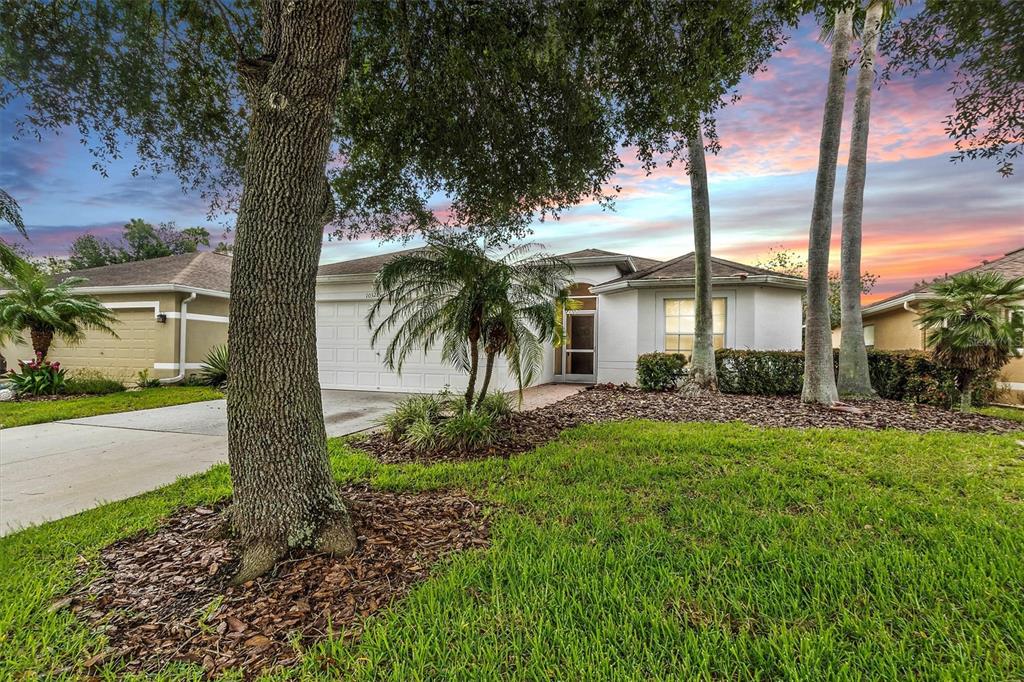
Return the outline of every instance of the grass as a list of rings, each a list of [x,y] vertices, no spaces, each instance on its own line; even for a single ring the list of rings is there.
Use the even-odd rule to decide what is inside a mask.
[[[1024,409],[1010,407],[992,406],[987,406],[976,408],[975,411],[985,415],[1024,423]]]
[[[304,652],[299,666],[270,675],[272,680],[372,680],[892,679],[1003,680],[1024,678],[1024,452],[1010,436],[751,428],[747,426],[634,422],[582,427],[566,432],[558,441],[521,456],[459,464],[385,466],[335,440],[331,445],[336,477],[401,490],[460,487],[496,504],[490,549],[453,556],[402,601],[369,621],[359,644],[327,640]],[[46,607],[72,582],[78,556],[92,557],[107,543],[153,525],[175,507],[213,501],[230,493],[227,468],[220,466],[160,490],[0,539],[0,678],[61,677],[58,672],[101,650],[101,642],[64,612],[49,613]],[[153,679],[201,680],[197,668],[170,666]],[[123,679],[115,665],[109,665],[104,679]]]
[[[166,386],[162,387],[120,392],[103,395],[48,401],[0,402],[0,429],[77,418],[175,405],[222,398],[223,394],[215,388],[203,386]]]

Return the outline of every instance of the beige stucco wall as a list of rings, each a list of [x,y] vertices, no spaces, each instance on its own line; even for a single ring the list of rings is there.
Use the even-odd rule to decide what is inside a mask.
[[[59,361],[72,372],[84,369],[94,370],[111,377],[125,381],[133,381],[140,371],[147,370],[151,376],[159,378],[171,377],[177,373],[180,302],[187,294],[174,292],[162,293],[145,292],[112,295],[108,294],[96,296],[105,304],[112,307],[118,318],[115,328],[117,339],[99,331],[89,331],[82,343],[72,346],[56,338],[49,353],[49,359]],[[189,373],[194,373],[212,346],[227,342],[227,321],[229,300],[201,295],[189,305],[189,320],[187,326],[186,366]],[[5,344],[0,350],[12,368],[17,366],[17,360],[33,357],[29,344]],[[166,322],[160,323],[156,317],[157,311],[168,315]],[[208,316],[216,319],[190,319],[193,314]]]

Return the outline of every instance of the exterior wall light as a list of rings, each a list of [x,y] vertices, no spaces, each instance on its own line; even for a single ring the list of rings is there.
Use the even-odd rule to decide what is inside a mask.
[[[156,319],[158,323],[166,323],[167,321],[167,315],[164,313],[160,313],[156,315]]]

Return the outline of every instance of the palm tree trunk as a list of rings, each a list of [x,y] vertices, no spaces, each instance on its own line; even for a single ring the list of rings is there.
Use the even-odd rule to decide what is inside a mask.
[[[492,375],[496,355],[496,351],[487,351],[486,353],[485,374],[481,389],[476,401],[476,408],[479,408],[486,396]]]
[[[847,9],[836,14],[832,54],[819,150],[819,159],[810,227],[808,255],[807,309],[804,344],[805,365],[801,400],[805,403],[831,404],[839,400],[835,378],[830,326],[828,273],[834,187],[845,96],[845,79],[852,32],[852,11]]]
[[[54,335],[54,330],[49,328],[32,328],[30,331],[31,342],[34,353],[38,354],[45,359],[51,346]]]
[[[694,384],[705,390],[718,390],[713,336],[711,265],[711,223],[707,175],[702,133],[687,138],[695,252],[695,332],[690,377]]]
[[[475,386],[479,365],[479,335],[471,332],[469,340],[470,346],[470,365],[468,381],[465,397],[466,409],[472,409],[475,393]]]
[[[340,93],[343,68],[349,56],[354,3],[343,0],[325,0],[301,11],[290,12],[282,3],[262,2],[263,53],[274,57],[240,62],[239,69],[248,102],[250,125],[231,276],[232,314],[229,324],[229,357],[232,388],[228,395],[228,456],[233,486],[231,520],[240,542],[240,564],[234,580],[240,582],[265,574],[291,547],[307,547],[344,556],[354,550],[357,542],[349,514],[332,473],[328,457],[317,366],[314,286],[324,225],[333,218],[334,204],[325,175],[335,106]],[[287,367],[270,359],[288,357]]]
[[[872,389],[864,337],[861,304],[861,267],[862,223],[871,101],[874,78],[874,65],[883,6],[882,0],[871,0],[868,7],[862,42],[861,62],[857,80],[853,116],[850,149],[844,193],[841,256],[841,345],[839,357],[838,390],[842,397],[876,398],[878,394]]]
[[[973,372],[966,372],[961,375],[959,383],[960,393],[960,410],[964,413],[970,412],[972,405],[972,389],[974,378]]]

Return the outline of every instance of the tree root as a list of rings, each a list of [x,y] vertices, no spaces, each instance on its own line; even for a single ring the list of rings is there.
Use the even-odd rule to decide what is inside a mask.
[[[279,560],[283,558],[290,549],[287,543],[261,539],[246,544],[240,551],[238,568],[230,583],[237,585],[256,579],[272,570]],[[358,543],[351,521],[347,513],[342,512],[331,517],[322,524],[312,543],[312,549],[317,552],[328,553],[338,557],[346,557],[356,550]]]

